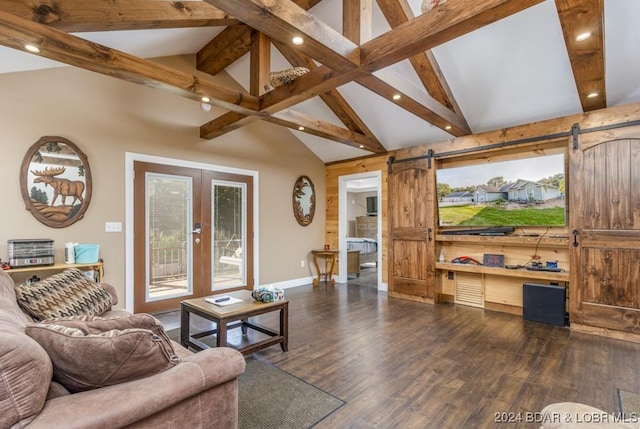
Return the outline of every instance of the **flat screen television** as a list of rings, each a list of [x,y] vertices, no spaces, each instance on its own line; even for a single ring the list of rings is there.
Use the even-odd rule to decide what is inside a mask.
[[[377,196],[369,196],[371,197],[366,197],[367,215],[372,216],[377,215]]]
[[[439,169],[436,173],[439,223],[441,227],[475,226],[484,227],[507,226],[521,227],[528,226],[566,226],[565,193],[565,169],[564,154],[549,155]]]

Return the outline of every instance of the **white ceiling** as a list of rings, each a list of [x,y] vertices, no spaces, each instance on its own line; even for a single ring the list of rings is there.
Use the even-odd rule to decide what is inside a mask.
[[[536,6],[437,47],[433,52],[472,132],[476,133],[578,113],[582,111],[571,69],[554,1],[548,0]],[[640,0],[605,0],[605,26],[606,84],[608,107],[640,102]],[[452,136],[355,83],[350,83],[339,88],[341,93],[385,147],[390,150],[448,139]],[[206,27],[202,28],[125,31],[76,34],[81,37],[140,57],[149,58],[195,53],[217,34],[222,28]],[[290,131],[326,163],[366,155],[370,153],[298,131]],[[36,56],[0,46],[0,74],[64,65]],[[340,32],[342,0],[324,0],[309,12]],[[343,125],[318,97],[297,105],[293,109],[334,124]],[[249,60],[246,56],[227,68],[227,72],[244,88],[248,88]],[[412,84],[416,91],[425,91],[407,60],[390,67]],[[390,29],[374,1],[373,37]],[[272,71],[289,68],[286,61],[274,47],[272,53]],[[415,14],[419,14],[421,0],[408,0]]]

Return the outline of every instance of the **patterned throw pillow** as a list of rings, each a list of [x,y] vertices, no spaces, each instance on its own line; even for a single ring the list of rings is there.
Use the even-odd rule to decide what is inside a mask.
[[[75,268],[71,268],[35,283],[17,285],[15,289],[17,302],[24,311],[37,321],[52,318],[79,315],[100,315],[111,309],[112,303],[111,295],[97,283],[88,279],[83,272]]]
[[[169,369],[180,362],[170,341],[159,321],[149,314],[137,314],[113,319],[87,316],[52,319],[43,322],[31,324],[26,327],[26,333],[40,344],[47,352],[53,364],[53,379],[72,392],[78,392],[113,385],[146,377]]]

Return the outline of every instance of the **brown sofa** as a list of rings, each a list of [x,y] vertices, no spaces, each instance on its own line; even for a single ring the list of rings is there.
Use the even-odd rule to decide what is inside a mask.
[[[138,380],[71,394],[60,384],[52,380],[52,363],[46,351],[34,340],[25,333],[26,325],[32,322],[21,310],[16,301],[14,283],[8,274],[0,269],[0,428],[98,429],[111,428],[236,428],[238,421],[238,404],[237,377],[244,371],[245,361],[240,353],[230,348],[216,348],[192,354],[174,341],[173,345],[181,361],[166,371]],[[123,310],[107,311],[103,317],[126,314]],[[117,303],[114,288],[106,286],[107,290]]]

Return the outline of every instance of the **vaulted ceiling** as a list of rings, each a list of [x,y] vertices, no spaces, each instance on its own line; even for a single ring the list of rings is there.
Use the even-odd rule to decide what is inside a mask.
[[[199,125],[201,138],[213,139],[259,120],[288,128],[324,162],[335,161],[582,112],[640,101],[640,25],[640,2],[628,0],[449,0],[422,14],[420,0],[215,0],[174,2],[158,0],[0,0],[0,65],[0,73],[69,65],[169,92],[200,104],[205,96],[213,107],[210,120]],[[174,69],[148,58],[195,53],[196,63],[192,73]],[[295,67],[306,67],[309,72],[278,88],[269,86],[269,73]],[[227,72],[239,85],[225,86],[209,76]],[[25,51],[27,44],[39,48],[38,54]],[[301,46],[291,42],[295,36],[304,38]],[[575,39],[588,33],[584,40]]]

